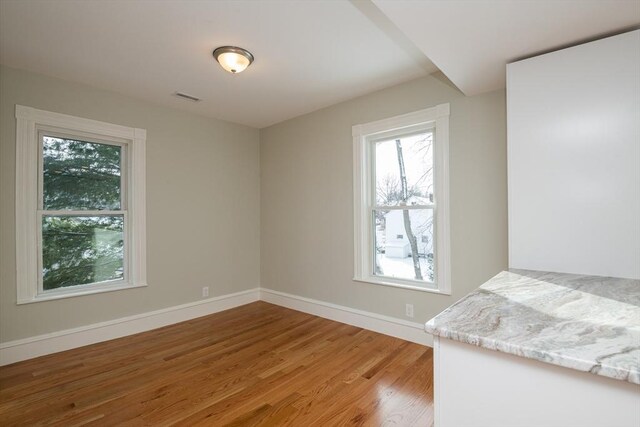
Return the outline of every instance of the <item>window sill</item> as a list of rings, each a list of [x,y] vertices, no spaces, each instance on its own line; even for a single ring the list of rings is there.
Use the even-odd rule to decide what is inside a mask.
[[[438,294],[445,295],[451,295],[451,292],[443,290],[436,288],[429,288],[421,286],[408,284],[399,282],[395,282],[389,279],[381,279],[372,277],[358,278],[355,277],[351,280],[363,283],[367,283],[391,287],[418,291]]]
[[[61,299],[76,297],[101,293],[117,291],[128,289],[147,287],[147,283],[141,283],[139,284],[122,284],[97,287],[92,287],[87,289],[68,291],[70,292],[54,292],[37,295],[30,299],[20,300],[16,301],[18,305]]]

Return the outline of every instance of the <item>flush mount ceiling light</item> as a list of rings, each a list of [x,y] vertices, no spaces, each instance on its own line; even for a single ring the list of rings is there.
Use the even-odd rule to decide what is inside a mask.
[[[250,52],[242,48],[231,46],[224,46],[216,48],[213,52],[213,56],[224,69],[229,72],[235,74],[243,71],[253,62],[254,58]]]

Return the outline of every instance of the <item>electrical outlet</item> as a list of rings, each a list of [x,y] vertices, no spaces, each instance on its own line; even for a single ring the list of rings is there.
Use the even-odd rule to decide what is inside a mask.
[[[207,286],[208,287],[203,287],[202,290],[202,297],[204,298],[209,296],[209,287]]]
[[[406,306],[405,310],[406,316],[413,318],[414,316],[414,308],[413,304],[406,304]]]

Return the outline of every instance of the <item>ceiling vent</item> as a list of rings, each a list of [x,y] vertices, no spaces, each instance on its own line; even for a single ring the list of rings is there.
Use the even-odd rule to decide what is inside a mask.
[[[175,95],[176,96],[181,98],[187,100],[194,102],[198,102],[202,100],[201,99],[191,95],[184,93],[180,92],[176,92]]]

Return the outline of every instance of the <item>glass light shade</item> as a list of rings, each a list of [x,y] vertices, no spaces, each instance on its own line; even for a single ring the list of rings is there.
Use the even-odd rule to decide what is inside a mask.
[[[216,59],[222,67],[222,68],[231,73],[239,73],[245,70],[253,61],[253,55],[244,49],[230,46],[225,46],[216,49],[213,54]]]

